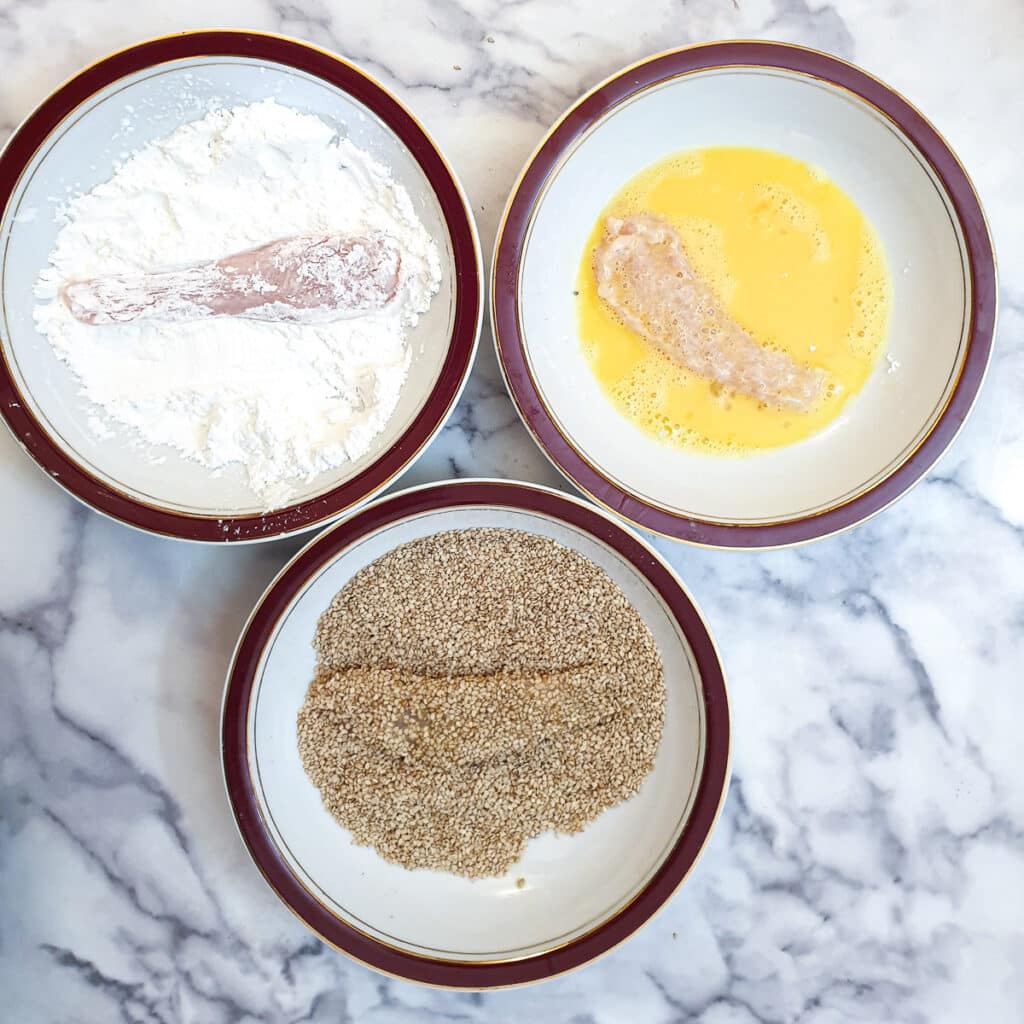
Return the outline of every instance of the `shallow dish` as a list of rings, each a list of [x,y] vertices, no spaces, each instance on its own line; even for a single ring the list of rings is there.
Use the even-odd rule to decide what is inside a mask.
[[[859,523],[898,498],[924,474],[953,440],[974,402],[989,360],[996,312],[996,281],[992,245],[978,198],[957,158],[925,118],[887,86],[847,63],[812,50],[777,43],[724,42],[665,53],[624,70],[583,97],[555,124],[529,161],[510,197],[496,242],[492,272],[492,316],[499,359],[520,415],[550,459],[573,483],[604,505],[647,529],[690,542],[723,547],[769,547],[813,540]],[[580,254],[597,216],[613,194],[638,171],[676,151],[715,145],[742,145],[778,150],[819,167],[855,200],[882,239],[892,277],[893,303],[887,349],[864,388],[824,431],[793,445],[745,457],[715,457],[661,444],[624,420],[605,397],[586,364],[578,339],[573,291]]]
[[[444,423],[468,375],[478,337],[482,310],[481,263],[474,221],[460,184],[434,143],[410,113],[367,74],[337,56],[288,38],[247,32],[214,31],[163,37],[123,50],[85,69],[55,92],[19,127],[0,156],[0,412],[25,451],[60,485],[101,512],[144,530],[192,540],[241,542],[269,539],[323,524],[378,492],[414,461]],[[86,190],[109,178],[116,162],[129,152],[216,107],[269,98],[326,120],[387,166],[405,188],[442,254],[442,288],[410,336],[413,362],[397,408],[371,450],[361,459],[320,476],[286,506],[265,515],[239,471],[214,474],[167,448],[162,464],[142,457],[125,430],[101,440],[87,428],[92,407],[79,393],[79,384],[32,323],[33,287],[58,230],[54,212],[69,191]]]
[[[285,567],[263,596],[245,628],[229,671],[222,713],[222,754],[227,790],[242,837],[255,862],[278,896],[322,939],[371,967],[418,982],[462,988],[482,988],[526,983],[559,974],[595,958],[629,936],[664,903],[690,870],[710,833],[725,793],[729,751],[729,715],[722,667],[706,624],[675,574],[652,548],[601,510],[551,489],[514,482],[459,481],[413,488],[375,502],[315,539]],[[651,629],[664,661],[667,693],[665,729],[654,767],[635,798],[606,812],[580,834],[537,837],[505,877],[472,881],[430,871],[408,871],[382,860],[370,847],[357,847],[323,808],[318,792],[306,776],[297,751],[296,717],[315,667],[311,642],[317,618],[353,573],[403,542],[442,531],[481,526],[511,527],[554,538],[596,562],[620,586]]]

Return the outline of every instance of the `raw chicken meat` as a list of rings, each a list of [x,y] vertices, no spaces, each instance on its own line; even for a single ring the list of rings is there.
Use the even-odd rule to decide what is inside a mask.
[[[685,257],[677,231],[666,221],[652,214],[638,214],[623,219],[607,218],[607,236],[594,253],[598,294],[621,318],[623,322],[671,358],[706,379],[770,405],[802,411],[811,407],[821,395],[824,375],[818,370],[796,362],[785,354],[763,347],[729,317],[707,285],[696,275]]]
[[[208,263],[157,273],[101,277],[64,284],[60,294],[74,317],[87,324],[112,324],[147,319],[176,322],[223,316],[296,323],[322,323],[382,310],[397,294],[402,256],[394,240],[380,233],[364,237],[300,236],[282,239]]]

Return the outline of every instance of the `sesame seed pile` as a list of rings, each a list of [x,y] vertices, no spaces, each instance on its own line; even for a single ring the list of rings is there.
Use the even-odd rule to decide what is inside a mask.
[[[314,640],[318,669],[298,716],[299,754],[328,811],[361,843],[403,867],[436,869],[472,878],[504,874],[520,857],[527,840],[546,831],[577,832],[606,809],[634,795],[653,764],[663,726],[665,694],[662,663],[650,632],[628,600],[598,566],[555,541],[516,530],[487,528],[444,532],[397,547],[356,574],[322,614]]]

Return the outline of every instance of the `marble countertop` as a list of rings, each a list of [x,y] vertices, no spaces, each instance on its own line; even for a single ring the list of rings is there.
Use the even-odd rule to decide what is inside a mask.
[[[476,995],[426,990],[376,975],[322,946],[275,899],[245,855],[223,795],[218,758],[218,713],[224,668],[249,607],[298,541],[234,549],[188,546],[141,535],[84,510],[47,481],[3,432],[0,460],[0,1018],[14,1022],[444,1022],[788,1024],[1018,1022],[1024,1019],[1024,776],[1020,758],[1024,692],[1024,210],[1018,165],[1024,130],[1024,8],[1019,1],[707,0],[601,3],[481,0],[389,0],[385,2],[190,0],[168,5],[95,0],[0,0],[0,136],[76,68],[136,39],[183,28],[233,25],[293,33],[355,59],[397,92],[433,132],[464,179],[487,252],[513,176],[548,124],[583,90],[619,66],[666,47],[721,37],[771,37],[813,45],[859,62],[906,94],[939,125],[974,177],[991,220],[1002,270],[1001,331],[990,375],[972,423],[924,484],[882,516],[851,533],[793,551],[761,554],[707,552],[660,542],[713,623],[730,675],[735,724],[734,779],[720,825],[693,877],[649,927],[597,964],[532,989]],[[450,425],[405,483],[465,474],[556,481],[514,416],[485,337],[473,378]]]

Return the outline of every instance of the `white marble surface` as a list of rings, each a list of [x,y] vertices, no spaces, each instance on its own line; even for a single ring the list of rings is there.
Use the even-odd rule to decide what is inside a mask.
[[[188,0],[175,4],[89,0],[0,0],[0,129],[5,133],[52,87],[82,64],[144,36],[190,27],[245,26],[297,34],[356,59],[396,90],[432,130],[465,180],[488,251],[502,203],[518,168],[546,126],[578,93],[620,65],[669,46],[727,36],[764,36],[809,43],[858,61],[903,91],[936,121],[972,171],[993,224],[1003,276],[1001,332],[991,374],[972,424],[925,483],[882,517],[850,534],[795,551],[759,555],[704,552],[662,543],[712,620],[730,672],[735,724],[734,780],[721,823],[694,877],[649,927],[598,964],[533,989],[481,995],[430,991],[379,977],[320,946],[274,898],[242,852],[221,787],[216,723],[223,672],[247,609],[296,543],[241,549],[197,548],[142,536],[85,511],[47,482],[3,433],[0,448],[0,1018],[13,1022],[502,1022],[601,1024],[617,1022],[961,1024],[1024,1021],[1024,776],[1019,735],[1024,714],[1024,201],[1020,198],[1024,17],[1021,0],[840,0],[703,0],[600,4],[489,0],[389,0],[385,2]],[[488,341],[453,423],[407,481],[482,473],[553,480],[503,395]]]

